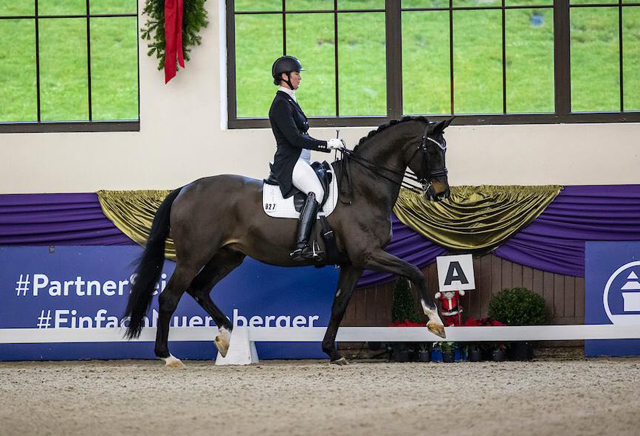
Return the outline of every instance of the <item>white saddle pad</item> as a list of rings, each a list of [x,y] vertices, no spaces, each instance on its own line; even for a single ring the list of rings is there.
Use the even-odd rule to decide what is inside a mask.
[[[295,209],[293,196],[286,199],[283,198],[279,186],[263,183],[263,209],[266,214],[272,217],[281,218],[299,218],[299,213]],[[329,195],[325,204],[318,214],[320,216],[328,216],[332,213],[336,206],[338,198],[338,194],[336,177],[332,166],[330,165],[333,176],[329,188]]]

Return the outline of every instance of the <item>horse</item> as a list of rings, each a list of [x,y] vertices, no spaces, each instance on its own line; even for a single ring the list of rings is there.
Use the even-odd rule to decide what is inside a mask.
[[[237,175],[218,175],[200,179],[173,191],[166,197],[156,212],[146,246],[137,262],[135,282],[132,286],[123,320],[129,320],[125,335],[130,339],[139,337],[161,273],[164,260],[165,239],[170,235],[174,241],[176,252],[176,268],[159,298],[159,313],[154,352],[171,369],[185,366],[169,352],[168,337],[171,317],[185,291],[212,317],[219,330],[214,343],[223,357],[227,354],[233,324],[211,299],[210,293],[216,284],[242,263],[247,255],[266,264],[286,267],[318,265],[318,261],[296,262],[289,256],[294,247],[297,220],[272,218],[262,211],[263,181]],[[428,290],[425,278],[418,268],[384,251],[391,238],[391,214],[407,169],[411,170],[422,185],[422,191],[428,199],[438,201],[449,198],[449,187],[445,161],[446,143],[443,134],[452,119],[434,123],[423,117],[404,117],[380,126],[361,139],[353,150],[344,150],[342,157],[332,164],[341,190],[341,200],[327,219],[334,233],[340,260],[332,262],[341,268],[328,326],[322,342],[322,349],[334,364],[343,365],[349,363],[336,349],[335,341],[337,332],[356,284],[365,269],[391,273],[409,278],[418,291],[422,308],[428,318],[427,329],[444,339],[445,334],[433,294]]]

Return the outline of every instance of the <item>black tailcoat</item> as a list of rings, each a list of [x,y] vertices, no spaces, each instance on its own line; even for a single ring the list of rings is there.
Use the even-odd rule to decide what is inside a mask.
[[[319,140],[310,137],[307,132],[309,128],[307,118],[298,104],[286,92],[278,91],[269,110],[269,118],[272,130],[276,140],[277,148],[271,170],[279,183],[282,194],[286,198],[293,194],[292,175],[293,169],[303,149],[307,149],[328,152],[327,141]]]

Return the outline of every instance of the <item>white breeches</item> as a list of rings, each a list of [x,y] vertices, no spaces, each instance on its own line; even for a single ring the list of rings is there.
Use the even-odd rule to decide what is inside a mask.
[[[324,196],[324,190],[314,171],[309,164],[302,159],[299,159],[293,169],[292,180],[293,185],[308,195],[310,192],[314,192],[316,197],[316,201],[321,202]]]

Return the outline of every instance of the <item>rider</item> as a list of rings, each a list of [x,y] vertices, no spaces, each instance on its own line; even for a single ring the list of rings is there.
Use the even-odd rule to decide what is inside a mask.
[[[307,132],[309,128],[306,116],[297,102],[295,92],[301,81],[300,71],[304,71],[300,62],[294,56],[282,56],[275,61],[272,67],[272,74],[275,85],[280,85],[269,111],[270,124],[277,143],[277,148],[271,170],[279,184],[283,197],[287,198],[293,194],[293,187],[297,188],[308,196],[300,213],[295,250],[290,255],[296,262],[314,258],[314,253],[309,243],[312,226],[316,219],[319,203],[324,198],[324,190],[310,164],[310,149],[329,153],[331,149],[345,148],[345,142],[341,139],[319,140],[311,137]]]

